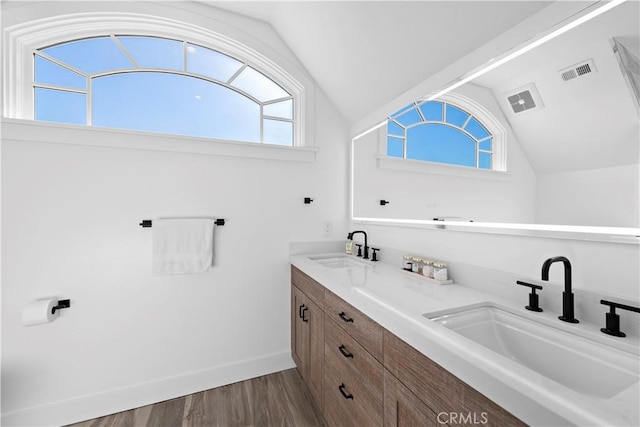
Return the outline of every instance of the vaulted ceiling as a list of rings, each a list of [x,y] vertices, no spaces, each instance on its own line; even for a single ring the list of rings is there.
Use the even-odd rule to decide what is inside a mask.
[[[548,1],[279,1],[202,1],[209,5],[245,15],[269,23],[285,42],[348,122],[353,123],[385,104],[550,4]]]
[[[476,84],[490,88],[524,149],[530,162],[537,173],[549,173],[573,170],[586,170],[638,163],[640,128],[637,104],[612,48],[612,37],[622,43],[637,59],[640,55],[640,2],[628,1],[611,10],[475,80]],[[537,94],[537,108],[515,114],[506,98],[533,85]],[[565,80],[561,75],[562,71],[588,62],[590,72]]]
[[[540,11],[553,2],[543,1],[367,1],[298,1],[275,2],[215,1],[206,4],[264,21],[273,27],[349,123],[354,124],[418,84]],[[609,44],[610,37],[622,38],[634,51],[638,51],[638,2],[628,2],[597,19],[479,79],[474,83],[490,88],[501,105],[533,168],[538,172],[553,172],[607,167],[637,162],[638,147],[628,141],[637,140],[638,128],[637,114]],[[517,116],[510,111],[504,93],[530,83],[536,84],[547,108]],[[590,58],[596,61],[597,72],[588,78],[564,83],[556,71]],[[603,140],[607,143],[608,150],[602,150]],[[615,128],[608,123],[618,123]]]

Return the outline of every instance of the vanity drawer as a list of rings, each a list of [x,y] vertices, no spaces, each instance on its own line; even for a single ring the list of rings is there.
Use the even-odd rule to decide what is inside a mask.
[[[325,319],[325,354],[330,353],[337,359],[335,363],[340,363],[344,366],[375,396],[382,399],[384,378],[382,365],[349,335],[332,321]]]
[[[324,415],[329,426],[379,427],[383,426],[383,397],[382,390],[374,391],[343,362],[342,357],[326,344],[325,349],[325,382],[324,386],[325,398]],[[380,364],[380,372],[382,368]]]
[[[324,295],[325,289],[324,287],[294,266],[291,266],[291,282],[297,287],[323,310],[324,310]]]
[[[325,296],[325,306],[326,316],[334,321],[345,331],[350,335],[372,355],[378,360],[382,361],[382,342],[383,338],[382,327],[355,308],[331,292],[326,289]]]

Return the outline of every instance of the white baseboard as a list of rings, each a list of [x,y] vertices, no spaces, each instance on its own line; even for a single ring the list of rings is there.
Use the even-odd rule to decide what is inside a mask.
[[[295,367],[294,363],[288,351],[212,368],[109,391],[2,414],[1,426],[56,426],[69,424],[99,417],[194,393]]]

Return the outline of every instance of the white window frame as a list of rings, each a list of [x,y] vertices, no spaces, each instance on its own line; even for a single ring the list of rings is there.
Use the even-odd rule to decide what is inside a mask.
[[[291,123],[295,134],[296,118],[293,114],[291,119],[282,117],[264,115],[264,107],[273,104],[291,100],[294,110],[296,101],[293,95],[288,93],[286,97],[262,101],[252,94],[233,85],[233,81],[248,67],[254,68],[250,64],[241,61],[237,58],[232,58],[242,64],[231,77],[224,81],[216,79],[206,75],[197,74],[187,70],[187,50],[189,44],[194,45],[188,40],[173,38],[164,38],[152,37],[161,40],[169,40],[181,43],[183,51],[183,69],[166,69],[140,66],[119,39],[119,35],[113,33],[100,36],[110,39],[124,57],[128,58],[131,63],[129,68],[108,69],[87,73],[75,68],[70,64],[52,57],[45,52],[46,47],[33,51],[35,55],[49,62],[76,73],[80,77],[86,78],[86,89],[66,87],[47,83],[32,82],[33,89],[40,88],[83,94],[86,98],[86,125],[93,126],[93,85],[94,79],[122,74],[128,74],[144,72],[151,73],[163,73],[199,79],[225,88],[241,95],[250,100],[259,106],[259,141],[247,141],[257,143],[264,143],[264,126],[265,120],[279,121]],[[136,34],[127,34],[126,36],[140,36]],[[274,83],[280,86],[279,83],[269,79]],[[88,40],[84,38],[76,41]],[[73,40],[65,43],[70,43],[77,40]]]
[[[492,135],[492,169],[472,168],[481,171],[490,171],[507,172],[506,139],[506,130],[502,124],[495,118],[495,116],[484,107],[473,100],[463,95],[454,92],[450,92],[439,97],[435,101],[450,104],[455,107],[458,107],[477,119]],[[420,163],[439,169],[450,167],[454,168],[459,172],[460,168],[469,168],[446,163],[438,163],[421,160],[401,158],[393,158],[393,162],[381,162],[385,164],[391,163],[396,164],[399,162],[406,161],[412,163],[412,168],[419,168]],[[381,144],[379,148],[379,159],[387,157],[387,140],[386,125],[379,130],[384,133],[384,138],[380,138]],[[419,102],[418,101],[416,108],[423,104]],[[405,151],[406,149],[406,137],[405,139]]]
[[[78,39],[101,36],[114,33],[188,40],[191,43],[215,50],[244,62],[269,77],[291,94],[294,100],[294,124],[293,147],[304,147],[310,145],[305,144],[305,110],[307,94],[304,86],[288,72],[270,59],[248,46],[216,32],[200,27],[163,17],[124,12],[90,12],[56,16],[20,24],[6,28],[3,35],[5,52],[3,67],[4,71],[3,88],[3,115],[8,118],[34,120],[33,87],[34,52],[43,47]]]

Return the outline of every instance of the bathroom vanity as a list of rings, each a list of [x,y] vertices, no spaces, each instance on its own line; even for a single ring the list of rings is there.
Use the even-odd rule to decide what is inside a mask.
[[[617,342],[606,336],[597,337],[595,325],[581,325],[575,332],[566,332],[563,325],[553,325],[553,313],[539,313],[541,324],[531,320],[531,315],[509,301],[459,284],[434,285],[388,264],[364,262],[354,257],[337,254],[291,256],[291,345],[293,358],[329,426],[476,425],[512,426],[529,425],[637,425],[639,420],[637,403],[639,395],[637,337],[628,342]],[[470,339],[456,329],[461,322],[470,325],[490,324],[493,320],[553,342],[550,333],[571,333],[558,339],[570,339],[572,346],[582,346],[587,341],[596,339],[595,353],[583,360],[576,357],[573,369],[562,357],[538,369],[509,354],[500,354],[483,342],[482,332]],[[555,357],[556,353],[544,355],[554,349],[544,348],[539,352],[522,347],[533,358]],[[587,366],[595,358],[606,358],[607,366]],[[619,364],[614,371],[609,371],[611,362]],[[587,346],[578,350],[583,353],[593,351]],[[522,321],[524,327],[512,322]]]

